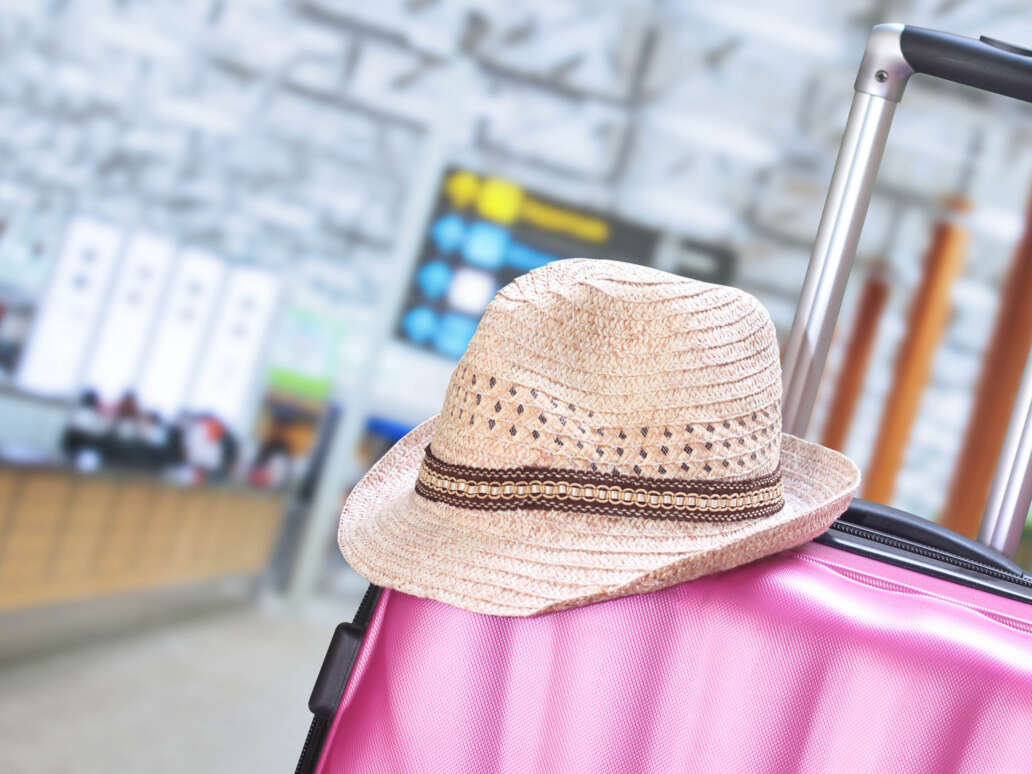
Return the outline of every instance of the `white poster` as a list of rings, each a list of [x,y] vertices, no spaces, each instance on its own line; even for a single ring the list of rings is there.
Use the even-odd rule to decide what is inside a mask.
[[[122,235],[118,228],[84,217],[76,217],[71,221],[49,286],[16,378],[16,384],[24,389],[54,396],[73,396],[82,384],[80,378],[97,323],[102,312],[115,267],[118,261]]]
[[[139,234],[131,239],[119,268],[113,289],[99,328],[96,345],[86,369],[84,385],[97,390],[103,402],[114,403],[128,390],[134,388],[142,360],[168,279],[173,262],[174,246],[168,241],[149,234]]]
[[[192,382],[201,348],[207,338],[225,272],[225,265],[210,253],[189,249],[176,256],[173,278],[144,358],[138,391],[139,403],[143,409],[156,411],[167,418],[172,418],[183,406],[188,385]]]
[[[238,431],[243,431],[248,418],[249,397],[260,361],[267,330],[276,304],[278,285],[276,277],[269,272],[247,267],[236,267],[229,271],[226,285],[188,403],[192,410],[210,412]]]

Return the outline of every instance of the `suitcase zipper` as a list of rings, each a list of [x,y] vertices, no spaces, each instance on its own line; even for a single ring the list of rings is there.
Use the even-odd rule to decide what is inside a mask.
[[[831,529],[865,539],[911,553],[920,555],[977,573],[1026,587],[1032,588],[1032,578],[1003,572],[974,561],[960,558],[934,548],[918,546],[906,541],[900,540],[876,531],[862,528],[847,523],[833,522]]]
[[[315,770],[316,763],[315,756],[321,752],[321,748],[325,740],[326,730],[326,721],[319,716],[314,716],[310,725],[295,772],[295,774],[309,774]]]
[[[375,605],[379,598],[381,588],[373,584],[369,584],[361,600],[356,613],[352,621],[353,624],[363,629],[367,628]]]

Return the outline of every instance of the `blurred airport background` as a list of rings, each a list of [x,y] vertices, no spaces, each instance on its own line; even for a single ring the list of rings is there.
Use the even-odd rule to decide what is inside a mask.
[[[492,293],[514,276],[559,257],[618,257],[749,290],[768,306],[783,340],[789,329],[868,30],[881,21],[900,21],[1032,46],[1032,10],[1013,0],[760,0],[640,2],[436,0],[5,0],[0,11],[0,768],[6,771],[286,771],[298,753],[307,721],[305,702],[334,622],[349,617],[364,587],[334,547],[336,514],[346,490],[399,436],[438,409],[447,378]],[[1032,175],[1032,112],[1023,104],[915,77],[895,120],[810,434],[851,454],[865,470],[869,496],[974,534],[985,492],[956,480],[959,459],[976,460],[991,473],[993,454],[967,427],[1005,417],[1032,339],[1032,239],[1023,243]],[[1032,567],[1032,537],[1027,533],[1019,556]]]

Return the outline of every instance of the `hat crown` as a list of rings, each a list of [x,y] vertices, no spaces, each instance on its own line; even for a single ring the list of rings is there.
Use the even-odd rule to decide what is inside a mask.
[[[736,480],[769,474],[779,466],[781,434],[781,373],[775,329],[769,315],[756,298],[739,289],[700,282],[639,265],[594,259],[556,261],[522,276],[500,290],[487,309],[467,349],[453,372],[431,443],[433,454],[445,463],[491,469],[522,466],[684,480]]]

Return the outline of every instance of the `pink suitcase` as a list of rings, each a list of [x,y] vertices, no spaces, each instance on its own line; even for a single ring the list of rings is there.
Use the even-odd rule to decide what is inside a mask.
[[[1013,554],[1032,495],[1032,373],[1028,369],[980,534],[985,546],[913,516],[859,500],[818,542],[672,588],[533,618],[488,617],[372,586],[353,623],[338,626],[310,700],[314,720],[297,772],[746,772],[1016,772],[1032,770],[1032,579],[997,549]],[[1032,101],[1032,59],[1013,47],[899,25],[875,27],[857,78],[856,93],[786,355],[783,411],[787,431],[804,433],[891,118],[908,76],[915,71]]]
[[[389,590],[381,595],[315,769],[325,774],[345,772],[810,772],[1021,772],[1032,768],[1032,630],[1030,606],[821,545],[812,545],[668,589],[529,619],[489,617]]]

